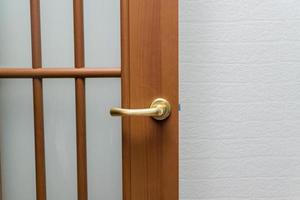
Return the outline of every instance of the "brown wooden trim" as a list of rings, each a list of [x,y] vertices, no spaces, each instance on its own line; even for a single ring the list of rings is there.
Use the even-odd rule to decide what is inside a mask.
[[[178,59],[179,56],[178,51],[178,0],[160,0],[161,7],[160,12],[160,29],[161,37],[160,41],[161,53],[160,65],[161,69],[161,92],[164,97],[169,100],[173,107],[172,115],[162,128],[163,134],[161,138],[163,142],[162,147],[162,181],[163,187],[161,195],[161,199],[168,200],[179,200],[179,115],[179,81],[178,68],[179,70]]]
[[[78,196],[78,200],[86,200],[88,199],[87,188],[87,162],[86,141],[86,124],[85,95],[85,80],[82,78],[76,78],[75,82],[76,84],[76,129],[77,151],[77,180]]]
[[[42,64],[42,60],[41,43],[41,37],[40,18],[40,1],[38,0],[30,0],[30,6],[31,26],[31,34],[32,62],[32,67],[35,68],[41,68]]]
[[[123,108],[130,108],[130,67],[130,59],[129,38],[130,40],[129,33],[129,0],[121,0],[121,59],[121,84],[122,100],[121,98]],[[122,162],[123,184],[123,200],[131,200],[131,142],[131,138],[130,117],[122,117]]]
[[[64,68],[40,68],[36,69],[24,68],[0,68],[0,78],[87,78],[108,77],[120,77],[121,75],[121,69],[119,68]]]
[[[36,196],[37,200],[46,200],[46,179],[45,160],[44,137],[43,100],[42,79],[34,78],[33,81],[33,87],[34,121],[35,143],[35,150],[36,172]],[[31,32],[32,54],[32,68],[41,68],[42,64],[41,47],[41,41],[40,18],[40,4],[39,0],[30,0],[31,22]]]
[[[172,112],[170,117],[164,121],[156,121],[148,117],[133,117],[123,119],[123,178],[124,200],[178,200],[178,86],[178,0],[149,0],[145,1],[137,0],[122,0],[122,99],[123,107],[132,108],[139,108],[148,107],[152,100],[158,97],[166,98],[172,104]]]
[[[85,78],[75,78],[76,114],[76,129],[77,151],[77,184],[78,200],[88,200],[87,174],[87,167],[86,132],[86,118],[85,95]],[[84,17],[83,10],[83,0],[73,0],[74,26],[74,46],[75,64],[75,68],[84,68],[85,63],[84,58],[84,24],[83,15]]]
[[[43,102],[42,81],[41,79],[33,79],[33,89],[34,93],[33,97],[34,107],[34,119],[35,141],[35,149],[36,171],[36,184],[37,200],[46,200],[46,181],[45,162],[44,131]]]
[[[75,67],[78,68],[84,68],[85,63],[84,52],[84,25],[83,0],[73,0],[73,12],[74,20],[73,18],[74,24],[74,49],[75,63]]]

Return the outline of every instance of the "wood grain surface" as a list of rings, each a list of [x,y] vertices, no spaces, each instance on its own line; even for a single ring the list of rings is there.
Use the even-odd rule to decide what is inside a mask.
[[[178,2],[173,0],[149,0],[145,1],[135,0],[122,0],[122,99],[123,107],[132,108],[141,108],[148,107],[154,98],[161,97],[167,99],[171,104],[173,108],[171,116],[165,121],[156,121],[148,117],[132,117],[123,119],[123,182],[124,200],[178,200]]]
[[[75,78],[75,93],[76,115],[76,132],[77,166],[77,186],[78,200],[88,200],[87,172],[87,161],[86,138],[86,119],[85,86],[85,78]],[[74,25],[74,48],[75,68],[84,68],[85,63],[84,46],[84,25],[83,0],[73,0]]]
[[[33,78],[33,97],[34,119],[34,127],[35,143],[36,179],[36,196],[37,200],[46,200],[46,175],[45,162],[44,127],[44,123],[43,100],[43,84],[42,79],[38,78]],[[32,55],[32,68],[37,69],[42,67],[41,37],[40,18],[40,4],[39,0],[30,0],[31,29],[31,33]]]

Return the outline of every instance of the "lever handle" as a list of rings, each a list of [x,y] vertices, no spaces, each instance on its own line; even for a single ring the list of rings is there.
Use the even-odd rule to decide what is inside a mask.
[[[119,108],[115,107],[111,108],[110,113],[113,116],[150,116],[155,119],[158,120],[163,120],[167,118],[170,115],[171,111],[171,107],[170,103],[166,100],[162,98],[157,98],[151,103],[150,108],[138,109],[129,109]]]

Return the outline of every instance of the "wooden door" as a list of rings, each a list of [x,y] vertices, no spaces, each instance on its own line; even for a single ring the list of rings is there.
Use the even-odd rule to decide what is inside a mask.
[[[178,200],[178,2],[173,0],[121,0],[121,66],[117,68],[97,68],[91,69],[85,68],[84,35],[83,8],[84,0],[73,0],[74,26],[74,54],[75,64],[73,69],[65,68],[55,68],[49,69],[43,68],[41,51],[40,0],[30,0],[32,52],[32,69],[20,68],[0,68],[0,78],[30,78],[33,82],[34,124],[36,172],[36,200],[45,200],[47,191],[45,169],[43,94],[43,78],[71,78],[75,80],[76,112],[77,184],[78,200],[88,200],[86,137],[86,122],[85,79],[89,78],[120,77],[122,85],[122,108],[141,108],[148,107],[152,100],[159,97],[167,99],[172,107],[171,115],[166,120],[157,121],[149,117],[126,117],[122,118],[123,168],[123,200]]]

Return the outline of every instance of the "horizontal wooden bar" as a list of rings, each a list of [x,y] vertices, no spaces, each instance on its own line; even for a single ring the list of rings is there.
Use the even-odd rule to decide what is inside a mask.
[[[108,77],[120,77],[121,75],[121,69],[119,68],[39,68],[35,69],[29,68],[0,68],[0,78],[87,78]]]

